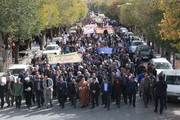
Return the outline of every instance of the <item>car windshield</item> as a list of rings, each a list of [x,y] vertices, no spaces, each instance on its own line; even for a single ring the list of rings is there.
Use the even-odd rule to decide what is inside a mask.
[[[138,46],[144,44],[141,42],[134,42],[133,41],[132,46]]]
[[[52,42],[55,43],[58,41],[60,42],[60,38],[53,38]]]
[[[46,50],[55,50],[55,46],[48,46],[47,45]]]
[[[148,47],[144,46],[146,47],[141,47],[141,51],[149,51],[149,47]]]
[[[25,70],[23,69],[11,69],[8,71],[10,71],[12,75],[18,76],[22,70]]]
[[[176,85],[180,85],[180,76],[167,76],[166,80],[167,84]]]
[[[168,63],[158,62],[154,64],[156,70],[157,69],[171,69],[170,65]]]

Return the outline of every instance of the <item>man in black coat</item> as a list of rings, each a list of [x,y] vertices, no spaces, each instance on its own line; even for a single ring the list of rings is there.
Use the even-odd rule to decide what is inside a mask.
[[[118,107],[119,108],[120,108],[121,94],[122,87],[121,78],[116,76],[114,82],[113,86],[114,90],[115,100],[116,98],[116,103]]]
[[[104,99],[103,97],[104,100],[105,106],[105,108],[109,108],[107,109],[110,110],[110,99],[112,90],[112,86],[110,82],[109,82],[107,78],[104,78],[104,81],[102,82],[101,89]]]
[[[1,108],[3,108],[4,104],[4,99],[5,89],[5,85],[2,81],[2,78],[0,78],[0,94],[1,104]]]
[[[62,109],[64,109],[65,99],[67,92],[67,84],[64,80],[62,75],[60,78],[60,81],[57,82],[57,86],[58,96],[58,100],[60,104],[61,107],[62,105]]]
[[[157,114],[158,110],[158,102],[160,102],[160,114],[162,114],[164,105],[164,101],[166,96],[167,89],[167,85],[165,81],[164,80],[165,76],[164,73],[161,72],[159,75],[159,81],[157,82],[156,83],[154,87],[155,89],[155,108],[154,112],[156,112]]]
[[[92,82],[90,85],[90,91],[91,97],[92,101],[91,99],[92,103],[92,109],[94,109],[94,99],[96,102],[97,107],[99,105],[98,101],[99,93],[99,84],[96,80],[96,77],[93,77]]]
[[[71,105],[75,107],[73,108],[76,108],[76,104],[77,94],[77,83],[75,79],[72,79],[70,83],[69,81],[68,88],[69,93],[71,100]]]
[[[43,100],[43,87],[41,79],[41,77],[39,74],[36,78],[36,80],[34,82],[34,89],[35,93],[38,106],[37,108],[41,108],[41,104]]]
[[[29,77],[26,77],[25,80],[24,85],[23,89],[24,87],[24,92],[26,104],[29,109],[30,109],[32,105],[31,101],[32,97],[33,85],[33,84]]]

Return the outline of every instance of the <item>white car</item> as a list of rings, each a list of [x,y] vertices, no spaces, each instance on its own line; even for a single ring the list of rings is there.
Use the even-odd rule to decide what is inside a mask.
[[[160,72],[164,70],[173,70],[173,68],[170,62],[164,58],[154,58],[150,60],[150,64],[153,64],[155,68],[157,70],[157,74],[158,76]]]
[[[21,71],[24,71],[25,72],[29,70],[30,68],[31,67],[33,66],[29,65],[19,64],[15,64],[13,65],[6,70],[11,72],[10,73],[14,76],[15,79],[18,78],[19,75]],[[3,73],[0,73],[0,75],[2,78],[3,83],[6,83],[7,72]]]
[[[58,43],[56,42],[61,42],[62,41],[62,37],[56,37],[54,38],[53,38],[51,43],[54,44]]]
[[[144,43],[144,42],[139,40],[135,40],[133,41],[132,42],[130,47],[130,51],[133,53],[135,53],[137,46],[145,44]]]
[[[166,71],[161,71],[163,72],[159,74],[165,73],[164,74],[165,76],[165,80],[167,84],[167,96],[168,100],[179,101],[180,101],[180,70],[164,70]]]
[[[0,72],[0,75],[2,83],[6,84],[6,74],[4,72]]]
[[[59,45],[55,44],[50,44],[52,45],[47,45],[44,51],[43,50],[43,55],[50,54],[57,54],[57,55],[61,54],[61,47],[60,49]]]

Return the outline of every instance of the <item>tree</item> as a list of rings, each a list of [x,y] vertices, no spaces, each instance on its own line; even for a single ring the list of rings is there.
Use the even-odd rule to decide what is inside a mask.
[[[38,7],[38,0],[15,0],[17,1],[11,0],[2,0],[0,3],[1,7],[0,8],[1,11],[0,16],[0,27],[1,31],[0,31],[6,44],[6,46],[8,45],[8,41],[9,39],[13,40],[16,44],[16,50],[15,63],[18,63],[19,48],[19,44],[20,40],[25,39],[31,37],[35,23],[35,14]],[[6,48],[7,50],[7,47]]]
[[[180,13],[179,15],[180,9],[180,3],[178,1],[170,0],[165,0],[163,1],[162,1],[160,5],[161,5],[160,9],[164,11],[163,17],[160,24],[159,23],[160,28],[160,32],[159,32],[161,36],[162,39],[166,41],[168,40],[172,42],[169,44],[173,45],[171,46],[179,50],[180,52],[180,21],[179,17],[180,19]]]

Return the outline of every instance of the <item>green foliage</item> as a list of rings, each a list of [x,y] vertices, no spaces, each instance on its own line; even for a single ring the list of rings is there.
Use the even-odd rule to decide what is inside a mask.
[[[13,38],[27,39],[33,35],[33,34],[37,34],[48,29],[61,26],[69,26],[73,24],[81,18],[86,16],[88,9],[86,4],[80,0],[1,0],[0,3],[0,33],[3,34],[8,34],[8,37]]]

